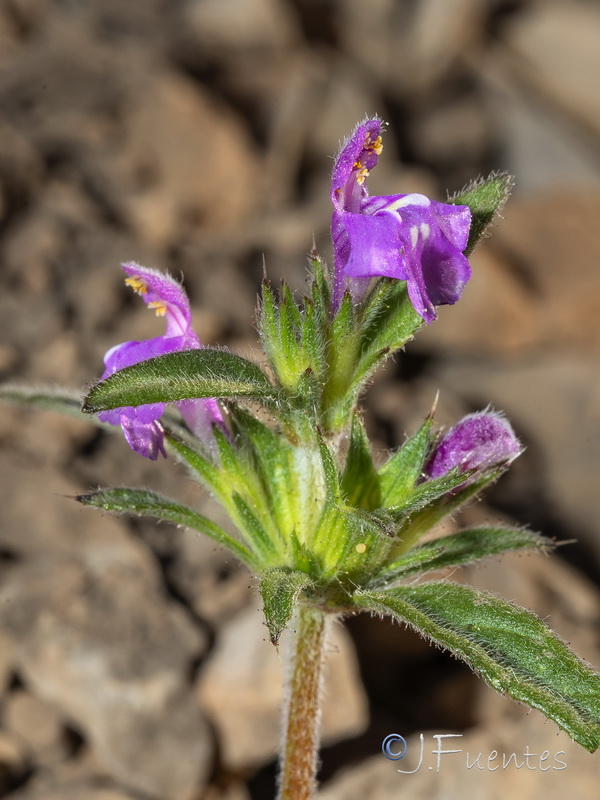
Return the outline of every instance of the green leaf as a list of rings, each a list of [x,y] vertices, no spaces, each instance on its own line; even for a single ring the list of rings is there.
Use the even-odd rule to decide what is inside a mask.
[[[234,519],[235,523],[242,532],[247,541],[251,543],[253,550],[259,555],[261,562],[267,565],[279,559],[277,543],[269,534],[262,522],[250,507],[246,499],[238,493],[234,493],[233,498],[234,505],[237,512]]]
[[[277,645],[281,635],[291,618],[299,596],[302,590],[312,585],[314,581],[304,572],[290,570],[277,567],[266,572],[261,578],[260,589],[264,606],[264,613],[272,644]]]
[[[278,528],[284,536],[289,535],[298,524],[297,501],[300,493],[294,468],[292,448],[284,437],[271,429],[246,410],[237,407],[231,410],[231,417],[236,437],[236,446],[245,453],[253,471],[261,484],[266,502]]]
[[[407,294],[405,281],[383,279],[368,297],[356,320],[353,330],[346,335],[332,342],[329,375],[323,398],[324,430],[335,432],[343,430],[349,422],[358,397],[374,372],[388,356],[400,348],[412,337],[423,321],[414,309]]]
[[[318,446],[324,475],[327,494],[328,498],[332,501],[337,501],[341,499],[340,484],[340,474],[334,456],[331,451],[329,446],[323,437],[318,433]]]
[[[92,387],[83,403],[83,412],[94,413],[115,408],[195,398],[251,397],[269,404],[276,402],[276,390],[261,369],[255,364],[241,357],[222,350],[203,348],[170,353],[141,362],[119,371]]]
[[[81,392],[61,388],[45,387],[28,387],[10,384],[5,384],[0,387],[0,399],[20,405],[33,407],[43,410],[48,410],[81,419],[90,419],[83,416],[81,409]],[[96,420],[88,420],[100,425],[104,425]]]
[[[272,288],[266,279],[262,283],[262,294],[257,315],[259,331],[266,352],[276,372],[277,368],[276,364],[278,356],[279,350],[277,345],[279,340],[279,314]]]
[[[470,208],[472,216],[471,227],[467,247],[465,251],[466,256],[470,254],[479,240],[486,232],[502,209],[510,194],[514,185],[514,178],[506,172],[495,173],[484,179],[474,181],[458,193],[449,199],[449,203],[459,205],[465,205]]]
[[[431,441],[432,416],[429,416],[415,434],[406,440],[402,447],[379,469],[379,476],[381,484],[381,504],[386,508],[403,505],[409,497],[422,473]]]
[[[223,531],[219,526],[190,507],[151,491],[144,489],[117,487],[119,488],[101,489],[80,495],[75,498],[80,503],[117,514],[126,514],[141,517],[150,517],[194,529],[208,536],[220,545],[228,549],[251,568],[256,568],[258,564],[256,557],[241,543]]]
[[[165,431],[168,448],[171,453],[189,469],[193,476],[224,504],[228,495],[224,490],[223,482],[220,476],[220,471],[214,463],[207,458],[207,454],[199,449],[194,441],[186,441],[180,436],[175,434],[167,427]]]
[[[393,353],[400,348],[412,337],[423,321],[414,308],[407,292],[406,282],[393,279],[384,279],[369,298],[363,312],[363,319],[360,330],[362,359],[366,363],[376,354],[386,349]]]
[[[428,542],[413,548],[385,568],[369,583],[369,587],[377,587],[382,588],[403,579],[420,573],[468,564],[487,557],[510,551],[528,549],[547,550],[554,546],[552,542],[539,534],[522,529],[495,527],[480,527],[466,530]]]
[[[326,344],[325,341],[325,336],[322,325],[322,319],[318,318],[314,303],[311,298],[307,298],[305,302],[302,332],[302,344],[308,362],[315,376],[321,377],[325,372],[327,365],[325,355]]]
[[[309,255],[309,268],[313,276],[312,291],[313,300],[315,304],[315,309],[319,317],[327,318],[331,303],[330,292],[324,262],[314,248]]]
[[[573,739],[592,753],[600,746],[600,675],[571,651],[563,641],[532,613],[488,593],[445,582],[433,582],[419,585],[398,587],[385,592],[358,593],[355,598],[356,606],[379,613],[386,613],[408,624],[467,663],[496,690],[541,711],[544,715],[553,720]]]
[[[352,421],[349,446],[344,470],[341,481],[342,492],[346,497],[346,502],[353,506],[372,511],[381,505],[381,494],[378,475],[373,464],[368,439],[359,415],[355,414]]]
[[[489,470],[480,476],[474,475],[474,470],[461,473],[457,467],[446,475],[421,484],[409,498],[404,506],[387,510],[397,521],[396,534],[400,542],[390,551],[390,556],[394,557],[409,550],[418,540],[439,522],[457,510],[497,479],[506,470],[505,466]]]
[[[395,516],[399,521],[430,505],[436,501],[444,498],[463,484],[474,472],[461,471],[460,467],[456,467],[442,476],[425,481],[417,486],[400,504],[388,507],[389,513]]]

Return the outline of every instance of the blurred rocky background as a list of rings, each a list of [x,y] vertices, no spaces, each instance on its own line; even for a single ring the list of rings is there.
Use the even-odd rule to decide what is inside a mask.
[[[250,355],[257,351],[253,312],[263,271],[302,290],[312,236],[328,256],[328,173],[339,142],[365,114],[377,113],[390,122],[382,158],[369,186],[374,194],[421,191],[443,200],[472,178],[503,168],[517,175],[517,187],[500,226],[473,257],[473,277],[458,306],[450,308],[377,378],[363,404],[378,449],[398,446],[428,411],[439,388],[439,423],[490,404],[506,412],[528,449],[484,504],[475,504],[452,524],[508,518],[571,542],[552,557],[510,558],[453,574],[539,611],[583,657],[599,664],[600,493],[597,486],[600,443],[600,146],[600,8],[595,0],[0,0],[0,375],[3,380],[80,387],[101,374],[103,353],[116,342],[157,335],[161,325],[124,286],[118,263],[129,259],[184,275],[200,337]],[[267,643],[253,576],[190,531],[115,519],[78,507],[69,497],[97,485],[145,485],[176,496],[212,514],[214,509],[174,462],[150,463],[130,452],[122,439],[76,420],[4,407],[0,411],[0,796],[18,800],[264,800],[273,796],[283,658]],[[419,798],[595,798],[600,764],[539,716],[492,694],[457,661],[396,626],[359,616],[337,627],[331,644],[321,772],[323,800]],[[380,754],[381,739],[391,731],[403,734],[415,754],[423,731],[426,751],[423,769],[405,776]],[[445,756],[439,773],[429,768],[436,731],[464,734],[450,745],[483,757],[471,770],[461,755]],[[491,751],[523,754],[526,748],[550,760],[492,772],[485,764]]]

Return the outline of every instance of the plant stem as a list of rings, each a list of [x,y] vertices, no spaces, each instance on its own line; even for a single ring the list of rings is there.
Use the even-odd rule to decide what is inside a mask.
[[[289,693],[284,714],[284,737],[281,756],[278,800],[312,800],[316,789],[316,774],[318,762],[320,712],[320,692],[326,635],[326,614],[321,609],[301,605],[297,619],[298,626],[289,682]]]

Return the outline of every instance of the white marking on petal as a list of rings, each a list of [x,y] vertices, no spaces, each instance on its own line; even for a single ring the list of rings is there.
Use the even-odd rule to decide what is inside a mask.
[[[413,248],[415,248],[417,244],[419,236],[419,228],[416,226],[412,226],[410,229],[411,240],[411,244]]]
[[[424,207],[428,207],[431,202],[426,196],[418,193],[412,193],[400,198],[387,206],[387,210],[396,210],[402,207],[411,206],[411,205]]]
[[[422,223],[421,222],[420,227],[421,236],[425,239],[429,238],[431,230],[430,225],[426,223]]]

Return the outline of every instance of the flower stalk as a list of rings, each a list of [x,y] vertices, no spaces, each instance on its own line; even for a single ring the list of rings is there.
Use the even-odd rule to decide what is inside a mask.
[[[329,616],[319,608],[308,606],[300,606],[297,617],[297,630],[289,683],[289,693],[284,711],[283,741],[281,755],[278,800],[311,800],[316,790],[316,775],[318,764],[320,714],[320,701],[324,656]]]

